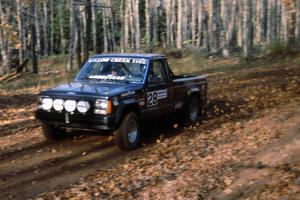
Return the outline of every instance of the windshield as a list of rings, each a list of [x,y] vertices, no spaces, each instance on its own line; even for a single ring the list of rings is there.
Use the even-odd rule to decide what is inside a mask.
[[[139,82],[143,82],[147,67],[148,61],[147,59],[137,58],[132,58],[110,57],[105,57],[101,58],[92,58],[88,60],[83,68],[79,73],[76,78],[76,80],[88,80],[86,79],[92,80],[115,81],[120,81]]]

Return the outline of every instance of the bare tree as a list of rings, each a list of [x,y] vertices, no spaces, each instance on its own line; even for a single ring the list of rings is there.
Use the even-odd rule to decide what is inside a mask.
[[[55,0],[50,0],[50,16],[51,24],[50,39],[50,54],[54,54],[54,38],[55,36],[54,37],[55,31],[54,29],[55,25],[54,16],[55,10],[54,3],[53,1]]]
[[[252,27],[251,18],[252,4],[252,0],[245,0],[243,6],[243,30],[244,28],[243,35],[243,53],[245,58],[249,58],[251,55],[251,50],[252,40],[251,42],[252,36],[251,38],[252,34],[251,31]]]
[[[256,4],[256,16],[257,20],[256,27],[256,42],[257,44],[261,44],[261,43],[265,42],[266,38],[266,34],[267,20],[267,0],[258,0]]]
[[[36,18],[34,17],[30,17],[32,18],[31,21],[30,28],[31,26],[31,50],[32,66],[32,70],[34,74],[38,74],[38,63],[36,53],[36,31],[35,22]],[[35,0],[30,0],[30,13],[35,13]]]
[[[48,7],[47,3],[48,5],[48,0],[45,0],[45,2],[43,4],[44,17],[43,30],[43,36],[44,46],[43,48],[44,56],[48,57],[49,56],[48,43]]]
[[[282,14],[281,12],[282,16],[282,36],[284,44],[287,45],[289,41],[289,13],[288,6],[287,2],[282,2]]]
[[[218,52],[219,48],[219,29],[218,31],[219,21],[220,5],[218,0],[209,0],[209,23],[208,27],[209,29],[209,33],[210,39],[209,37],[210,45],[210,52],[214,54]]]
[[[204,17],[204,11],[205,13],[204,7],[203,0],[199,0],[198,3],[198,25],[197,42],[197,47],[200,47],[201,45],[203,34]]]
[[[177,10],[177,19],[178,17],[177,24],[177,29],[176,44],[176,48],[181,49],[182,47],[182,25],[181,21],[182,17],[182,0],[178,0],[177,3],[178,3],[177,6],[178,7]]]
[[[295,37],[296,41],[300,42],[300,0],[296,0],[296,20],[295,33]]]
[[[19,50],[19,63],[22,64],[24,60],[24,49],[25,51],[24,42],[24,27],[23,23],[24,19],[23,14],[23,6],[21,0],[18,0],[16,1],[17,5],[17,14],[18,24],[19,40],[20,47]]]
[[[91,1],[92,21],[92,27],[93,43],[93,50],[94,52],[98,52],[98,47],[97,49],[98,42],[97,31],[98,33],[97,24],[97,0],[93,0]]]
[[[34,17],[36,33],[36,44],[37,42],[36,50],[38,53],[39,55],[41,52],[41,37],[40,22],[39,12],[40,4],[38,3],[36,3],[34,11]]]
[[[129,48],[129,12],[130,12],[128,4],[130,3],[130,0],[125,0],[125,9],[124,24],[124,47],[126,52]]]
[[[223,50],[223,56],[226,57],[230,56],[230,53],[231,49],[230,49],[233,45],[234,31],[235,33],[236,18],[237,4],[237,0],[231,0],[233,1],[225,0],[224,1],[224,13],[223,17],[225,33],[225,38]]]
[[[72,71],[73,67],[73,51],[75,39],[75,25],[74,18],[75,6],[73,0],[69,0],[70,14],[70,26],[69,41],[68,56],[67,67],[67,71]]]
[[[9,60],[8,55],[7,44],[7,40],[5,36],[7,36],[7,34],[4,28],[3,28],[4,26],[7,22],[7,20],[5,20],[5,14],[3,10],[3,8],[2,1],[0,0],[0,46],[1,50],[2,66],[0,69],[0,74],[5,74],[8,69],[7,68],[7,64]]]
[[[86,16],[85,14],[86,20],[85,19],[86,23],[85,38],[84,44],[83,59],[85,62],[88,59],[89,55],[90,46],[91,42],[91,33],[92,17],[91,0],[86,0],[85,10]]]
[[[191,20],[191,25],[190,29],[191,27],[192,41],[192,45],[195,46],[196,38],[196,25],[197,9],[197,4],[196,0],[191,0],[192,13]]]
[[[151,15],[150,10],[150,0],[145,0],[145,14],[146,28],[145,26],[146,30],[146,49],[147,51],[151,51],[151,32],[150,27],[151,29],[150,13]]]
[[[135,29],[136,30],[135,33],[136,33],[135,36],[135,46],[137,50],[140,50],[140,25],[139,10],[139,0],[135,0],[134,3],[134,11],[135,19],[134,17]]]
[[[107,28],[108,20],[106,15],[106,11],[104,8],[102,11],[102,18],[103,32],[103,36],[104,52],[107,53],[108,51],[108,36],[107,38],[108,33],[106,32],[108,32]]]
[[[66,50],[66,41],[64,33],[64,26],[63,9],[65,7],[61,6],[59,6],[58,9],[59,23],[60,39],[60,43],[61,53],[65,54]],[[65,2],[66,1],[62,0],[62,4],[64,5]]]

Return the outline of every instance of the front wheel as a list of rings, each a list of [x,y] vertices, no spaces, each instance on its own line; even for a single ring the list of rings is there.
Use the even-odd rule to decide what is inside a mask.
[[[115,142],[118,147],[123,150],[130,150],[138,147],[140,139],[140,122],[138,116],[133,112],[129,112],[124,118],[120,126],[116,131],[115,129],[114,136]]]

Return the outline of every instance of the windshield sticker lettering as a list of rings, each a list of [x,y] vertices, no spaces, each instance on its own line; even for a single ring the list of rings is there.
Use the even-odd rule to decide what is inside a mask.
[[[127,58],[117,57],[113,57],[111,58],[92,58],[87,61],[90,63],[107,62],[125,63],[142,64],[147,64],[147,60],[145,59],[137,59]]]
[[[95,79],[110,80],[125,80],[126,78],[126,76],[122,76],[108,75],[92,75],[88,77],[91,79]]]

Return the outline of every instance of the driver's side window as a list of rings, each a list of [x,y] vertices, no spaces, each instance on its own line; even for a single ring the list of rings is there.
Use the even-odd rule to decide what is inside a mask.
[[[153,85],[157,85],[166,83],[166,78],[165,73],[163,67],[164,67],[162,62],[158,61],[153,61],[152,65],[150,66],[149,71],[148,82],[150,86]]]

